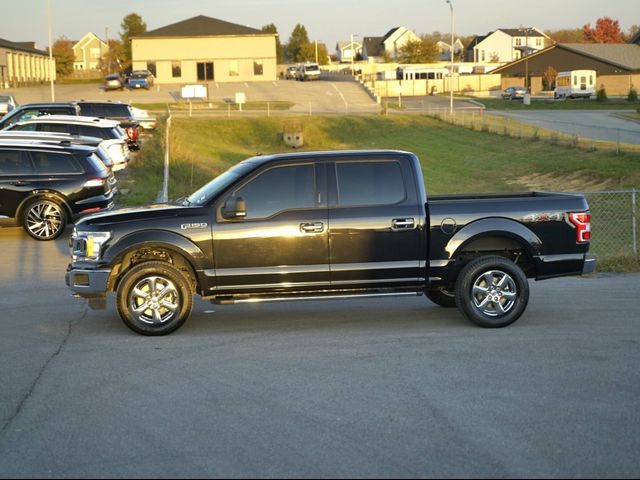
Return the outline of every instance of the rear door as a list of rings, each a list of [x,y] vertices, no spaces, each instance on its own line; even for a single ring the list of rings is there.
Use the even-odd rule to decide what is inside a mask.
[[[17,149],[0,149],[0,220],[11,218],[15,218],[17,208],[23,200],[29,196],[34,187],[37,178],[35,170],[28,153]]]
[[[382,287],[412,287],[424,283],[424,261],[422,252],[427,250],[423,243],[424,233],[424,210],[418,199],[418,194],[410,160],[402,155],[393,156],[382,155],[375,157],[337,159],[329,170],[330,207],[329,212],[329,250],[332,288],[357,288],[374,289]]]

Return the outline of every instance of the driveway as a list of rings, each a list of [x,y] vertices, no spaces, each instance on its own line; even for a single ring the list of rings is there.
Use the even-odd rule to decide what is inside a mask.
[[[423,297],[229,306],[216,306],[197,300],[191,320],[177,333],[158,339],[135,335],[120,322],[111,299],[107,310],[95,312],[70,296],[63,279],[68,256],[65,238],[43,244],[30,239],[18,228],[0,229],[0,440],[0,478],[148,478],[241,477],[286,478],[367,477],[382,478],[461,477],[636,478],[640,469],[640,370],[640,275],[606,275],[532,282],[530,308],[517,323],[503,330],[479,329],[463,319],[455,309],[438,308]]]
[[[616,116],[621,111],[603,111],[599,110],[593,111],[578,110],[572,111],[553,111],[547,110],[525,111],[504,111],[486,110],[487,114],[512,118],[524,123],[572,135],[599,140],[632,144],[640,144],[640,123],[620,118]]]

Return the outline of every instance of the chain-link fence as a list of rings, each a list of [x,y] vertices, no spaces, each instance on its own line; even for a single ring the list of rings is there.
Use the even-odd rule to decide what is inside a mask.
[[[637,203],[640,198],[640,190],[625,190],[621,191],[591,192],[585,194],[590,207],[591,215],[592,240],[590,250],[602,258],[632,255],[638,255],[638,217],[640,210]]]

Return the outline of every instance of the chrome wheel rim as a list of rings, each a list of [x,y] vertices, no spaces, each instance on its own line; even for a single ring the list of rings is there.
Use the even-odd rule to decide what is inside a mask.
[[[516,283],[510,275],[505,272],[497,270],[492,270],[481,274],[475,281],[472,288],[472,297],[475,308],[483,314],[492,317],[500,317],[506,315],[514,306],[516,302],[518,293]]]
[[[26,219],[26,225],[30,233],[39,238],[49,238],[54,236],[62,229],[62,212],[60,206],[53,202],[47,201],[41,201],[34,204],[29,210]]]
[[[151,325],[162,325],[169,321],[177,315],[179,308],[179,293],[174,283],[164,277],[158,276],[148,276],[139,281],[130,292],[129,297],[129,303],[130,309],[139,321]]]

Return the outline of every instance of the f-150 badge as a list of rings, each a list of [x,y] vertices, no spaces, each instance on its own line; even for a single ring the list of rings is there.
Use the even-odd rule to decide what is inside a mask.
[[[181,227],[182,230],[197,229],[203,229],[208,227],[208,223],[190,223],[186,224],[182,224]]]

